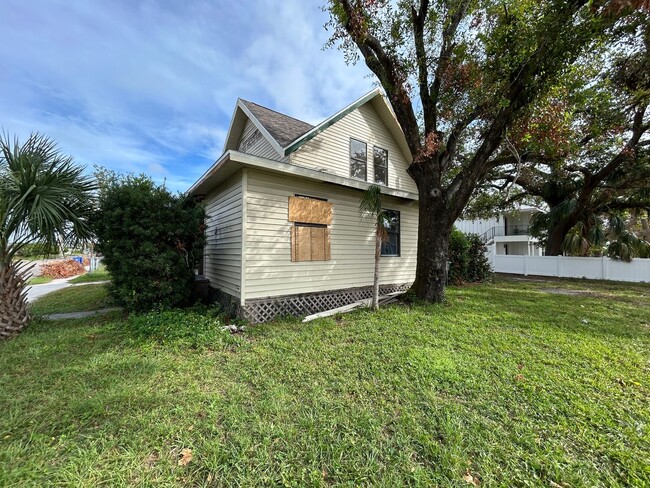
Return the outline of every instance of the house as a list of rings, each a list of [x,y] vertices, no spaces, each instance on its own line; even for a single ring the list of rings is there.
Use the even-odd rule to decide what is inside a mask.
[[[538,239],[529,234],[530,221],[534,213],[540,211],[536,207],[521,205],[516,210],[502,213],[495,218],[471,220],[458,220],[455,225],[461,232],[478,234],[482,237],[489,252],[494,255],[524,255],[539,256],[543,255],[543,249],[538,246]]]
[[[405,290],[415,277],[418,214],[417,187],[406,171],[412,158],[404,136],[388,102],[379,90],[374,90],[315,126],[240,98],[234,110],[222,155],[188,191],[202,200],[206,209],[207,241],[204,260],[204,273],[220,302],[238,311],[239,315],[255,322],[267,321],[278,315],[304,315],[345,305],[371,296],[374,267],[374,233],[372,220],[359,217],[358,207],[362,192],[375,182],[382,188],[384,206],[393,218],[388,238],[382,247],[380,284],[382,292]]]

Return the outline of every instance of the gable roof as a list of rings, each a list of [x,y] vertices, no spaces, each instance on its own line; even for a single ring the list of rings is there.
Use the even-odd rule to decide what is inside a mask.
[[[312,125],[290,116],[278,112],[246,100],[239,99],[249,110],[281,147],[285,147],[298,138],[313,129]]]
[[[240,98],[237,101],[224,146],[224,153],[229,150],[237,150],[239,139],[247,119],[251,121],[270,143],[281,157],[285,157],[359,107],[367,103],[371,103],[378,113],[395,139],[407,161],[411,160],[412,156],[405,137],[394,113],[392,108],[379,88],[376,88],[315,126],[308,123],[257,104]]]

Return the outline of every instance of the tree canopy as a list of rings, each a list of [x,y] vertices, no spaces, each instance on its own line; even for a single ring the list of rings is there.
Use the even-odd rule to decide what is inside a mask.
[[[352,63],[361,57],[384,88],[414,158],[407,171],[417,184],[419,197],[418,261],[413,290],[419,298],[436,301],[443,300],[449,238],[454,222],[459,217],[476,188],[502,161],[496,157],[504,143],[507,132],[538,99],[544,96],[587,50],[607,42],[613,31],[636,14],[638,5],[617,1],[555,0],[502,2],[498,1],[443,0],[431,1],[331,0],[327,8],[330,14],[331,45],[339,45]]]
[[[473,206],[474,211],[505,207],[523,200],[540,201],[545,209],[534,218],[533,230],[545,246],[547,255],[557,255],[564,251],[583,254],[592,246],[602,246],[606,241],[631,239],[629,233],[621,231],[621,220],[626,215],[647,214],[650,204],[650,162],[648,149],[650,122],[650,18],[640,13],[636,22],[629,23],[610,42],[582,56],[511,128],[497,158],[502,164],[490,174]],[[616,258],[616,249],[626,249],[614,245],[609,247]]]

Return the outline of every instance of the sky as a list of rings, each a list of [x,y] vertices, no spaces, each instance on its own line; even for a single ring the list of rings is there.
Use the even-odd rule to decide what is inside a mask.
[[[96,164],[122,172],[146,173],[176,192],[186,190],[220,155],[238,96],[315,124],[371,90],[376,85],[363,63],[351,66],[345,64],[342,51],[323,48],[330,34],[323,27],[329,17],[320,9],[325,0],[248,0],[244,2],[213,0],[103,0],[4,0],[0,1],[0,125],[5,134],[23,139],[36,130],[56,140],[61,150],[90,169]]]

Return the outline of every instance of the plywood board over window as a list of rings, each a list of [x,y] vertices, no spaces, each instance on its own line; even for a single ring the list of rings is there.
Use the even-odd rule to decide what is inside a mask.
[[[291,257],[292,261],[326,261],[330,259],[330,238],[329,229],[324,226],[308,226],[298,224],[292,227],[291,244]]]
[[[326,261],[330,259],[330,236],[328,226],[332,221],[332,204],[326,201],[314,198],[295,196],[289,198],[288,206],[289,210],[288,220],[295,223],[291,230],[291,261]]]
[[[326,201],[309,198],[299,197],[289,197],[289,210],[288,221],[294,222],[327,225],[331,225],[332,221],[332,204]]]

